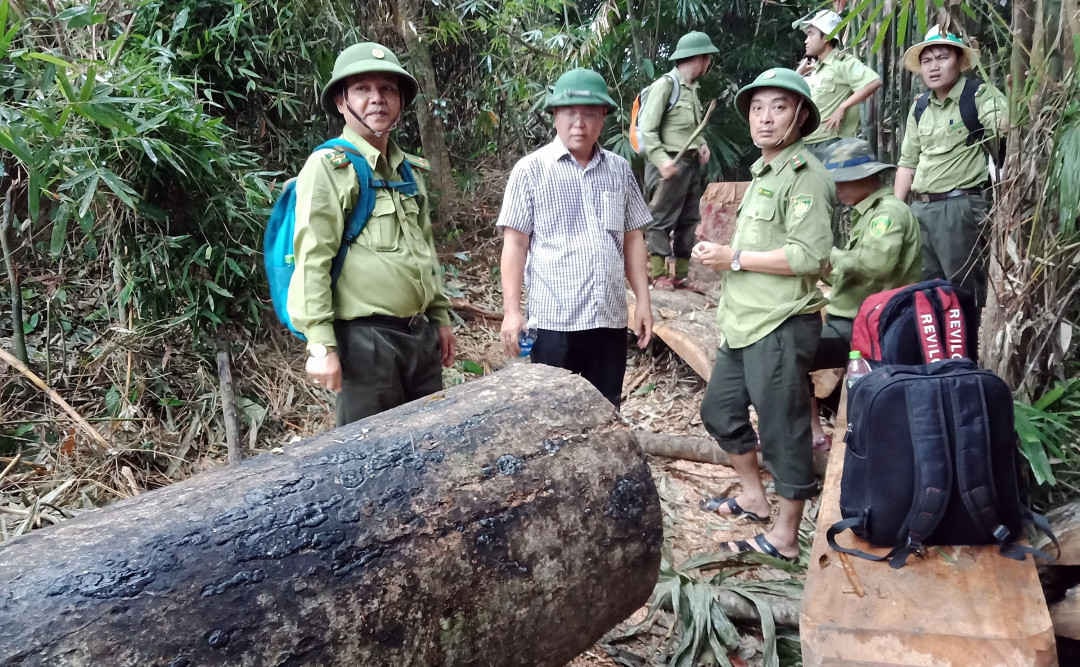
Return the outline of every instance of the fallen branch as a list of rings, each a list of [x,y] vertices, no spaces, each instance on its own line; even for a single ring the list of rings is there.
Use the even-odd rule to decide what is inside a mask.
[[[452,308],[460,313],[464,313],[473,317],[486,320],[501,322],[504,316],[501,311],[492,311],[476,305],[462,298],[451,298],[451,304]]]
[[[101,447],[104,452],[108,452],[110,448],[109,442],[80,415],[54,390],[46,385],[44,381],[20,361],[5,350],[0,347],[0,359],[16,370],[42,391],[56,404],[71,417],[77,426],[95,443]]]

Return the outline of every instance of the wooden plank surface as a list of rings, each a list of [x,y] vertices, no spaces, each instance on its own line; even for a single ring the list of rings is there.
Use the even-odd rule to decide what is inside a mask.
[[[932,547],[925,558],[912,558],[898,571],[883,563],[868,561],[830,550],[826,540],[826,529],[841,518],[839,510],[840,483],[845,449],[846,416],[842,406],[825,480],[805,587],[800,624],[803,663],[809,667],[820,665],[883,665],[954,666],[967,665],[1040,666],[1057,664],[1053,627],[1033,560],[1017,561],[1000,556],[995,547]],[[838,543],[883,555],[888,549],[874,549],[848,531],[838,537]]]

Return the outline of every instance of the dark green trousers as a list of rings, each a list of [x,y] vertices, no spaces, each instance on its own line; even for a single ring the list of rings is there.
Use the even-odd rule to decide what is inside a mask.
[[[704,171],[698,160],[698,154],[694,152],[683,157],[678,163],[680,172],[665,182],[660,177],[659,170],[648,160],[645,166],[645,200],[651,204],[652,220],[646,231],[646,241],[649,254],[664,257],[689,258],[695,242],[695,229],[700,220],[699,204],[704,188]],[[653,206],[652,197],[662,182],[663,186],[659,200]]]
[[[732,350],[725,344],[720,347],[701,407],[701,416],[706,429],[726,452],[743,455],[754,450],[758,439],[750,422],[749,405],[755,406],[764,464],[774,478],[776,493],[786,499],[805,500],[816,494],[817,485],[812,467],[812,443],[810,413],[810,391],[807,376],[817,348],[822,326],[820,314],[816,313],[790,318],[768,335],[747,347]]]
[[[441,359],[437,326],[422,317],[415,325],[384,323],[390,318],[359,318],[354,320],[335,322],[335,332],[342,369],[342,389],[337,398],[336,421],[341,426],[441,390],[443,388]],[[372,323],[377,319],[383,323]]]
[[[981,309],[986,301],[988,252],[987,247],[987,223],[988,201],[986,195],[977,193],[931,202],[916,201],[909,207],[919,222],[922,241],[923,279],[943,278],[974,295],[977,305]]]

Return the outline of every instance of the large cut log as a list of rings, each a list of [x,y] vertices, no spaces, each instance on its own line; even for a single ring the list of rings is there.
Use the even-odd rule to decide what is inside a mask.
[[[996,546],[951,546],[929,547],[924,558],[913,558],[898,571],[881,562],[872,562],[833,551],[827,544],[826,529],[840,519],[839,501],[845,454],[846,396],[841,398],[841,406],[822,492],[815,536],[810,556],[800,618],[800,632],[803,664],[812,667],[823,665],[953,666],[972,665],[1048,666],[1057,664],[1054,631],[1034,560],[1017,561],[1001,556]],[[887,549],[874,548],[847,532],[837,537],[841,544],[882,555]]]
[[[1047,537],[1040,533],[1035,545],[1056,557],[1053,566],[1073,566],[1080,565],[1080,501],[1072,501],[1047,512],[1046,517],[1060,544],[1060,553]]]
[[[662,528],[658,498],[644,457],[610,405],[586,380],[542,365],[517,365],[493,376],[422,399],[305,442],[127,500],[9,542],[0,551],[0,664],[169,665],[230,664],[438,665],[443,664],[562,665],[646,601],[658,574]]]

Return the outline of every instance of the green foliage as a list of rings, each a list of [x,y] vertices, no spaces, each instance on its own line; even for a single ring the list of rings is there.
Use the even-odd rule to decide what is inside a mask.
[[[1052,501],[1056,504],[1066,499],[1080,496],[1080,378],[1074,377],[1057,384],[1032,404],[1017,401],[1014,406],[1016,429],[1021,445],[1021,450],[1030,465],[1039,488],[1035,490],[1037,504],[1043,506]]]
[[[1064,237],[1073,237],[1077,232],[1077,222],[1080,217],[1080,104],[1074,100],[1065,111],[1058,129],[1054,149],[1051,182],[1058,185],[1060,234]]]

